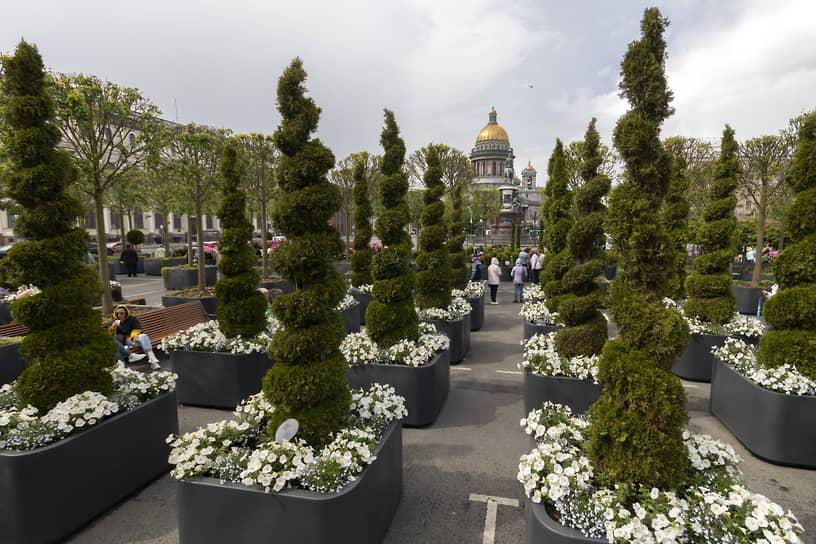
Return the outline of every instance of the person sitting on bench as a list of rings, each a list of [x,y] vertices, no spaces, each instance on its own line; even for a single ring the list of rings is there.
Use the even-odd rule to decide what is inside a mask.
[[[119,352],[118,359],[123,362],[136,362],[144,358],[146,354],[153,370],[160,369],[159,361],[154,352],[150,341],[147,335],[141,332],[141,325],[138,319],[134,316],[130,315],[128,308],[123,305],[117,305],[114,310],[114,319],[108,324],[108,331],[113,334],[117,344]],[[144,353],[140,354],[131,353],[126,346],[140,346]]]

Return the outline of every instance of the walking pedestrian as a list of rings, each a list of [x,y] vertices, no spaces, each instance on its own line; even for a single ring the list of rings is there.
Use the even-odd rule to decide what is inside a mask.
[[[542,269],[543,259],[543,255],[541,255],[538,249],[533,249],[532,254],[530,259],[532,271],[532,281],[535,285],[539,283],[540,274]]]
[[[523,293],[524,283],[527,278],[527,270],[521,258],[517,258],[515,266],[511,270],[511,275],[514,285],[514,303],[523,303]]]
[[[501,271],[498,258],[497,257],[493,257],[487,271],[487,283],[490,289],[491,304],[496,305],[498,304],[497,299],[497,291],[500,283]]]
[[[124,262],[127,270],[128,277],[136,277],[137,275],[138,254],[129,242],[128,242],[121,254],[120,258],[120,262]]]

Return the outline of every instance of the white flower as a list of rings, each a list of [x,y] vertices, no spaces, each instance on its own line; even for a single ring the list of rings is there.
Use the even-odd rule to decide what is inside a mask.
[[[527,369],[536,374],[548,376],[566,376],[584,380],[592,380],[594,384],[598,382],[600,355],[590,356],[578,356],[570,358],[562,357],[557,353],[555,345],[555,332],[535,335],[526,341],[522,341],[524,348],[523,360],[517,365],[519,369]]]

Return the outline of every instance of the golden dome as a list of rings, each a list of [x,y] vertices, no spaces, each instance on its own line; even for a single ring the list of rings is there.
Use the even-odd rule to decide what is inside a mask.
[[[476,140],[477,145],[480,141],[492,140],[501,140],[509,142],[509,138],[506,132],[496,121],[496,112],[494,108],[491,108],[489,115],[489,122],[479,133]]]

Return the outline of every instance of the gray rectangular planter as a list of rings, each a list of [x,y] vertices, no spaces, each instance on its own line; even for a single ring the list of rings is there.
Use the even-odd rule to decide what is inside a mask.
[[[160,276],[161,274],[162,263],[163,259],[159,258],[149,258],[143,260],[144,264],[144,273],[148,275],[156,276]]]
[[[11,313],[11,303],[4,301],[0,301],[0,325],[10,324],[12,320]]]
[[[556,325],[536,324],[529,322],[525,318],[523,328],[524,340],[529,340],[533,336],[537,334],[548,334],[552,332],[555,332],[562,327]]]
[[[198,268],[168,268],[164,273],[164,288],[169,290],[186,289],[198,286]],[[215,266],[206,265],[205,268],[205,285],[215,285],[217,278],[217,270]]]
[[[19,353],[20,342],[9,344],[0,347],[0,385],[10,383],[18,377],[25,368],[24,362]]]
[[[200,351],[188,351],[174,350],[169,352],[171,369],[178,374],[176,389],[179,403],[191,405],[232,409],[248,396],[258,393],[262,387],[262,379],[275,362],[264,353],[240,354]]]
[[[472,331],[478,331],[483,327],[484,321],[484,314],[485,310],[484,305],[485,298],[484,293],[480,296],[468,297],[467,300],[471,307],[470,320],[471,318],[470,329]]]
[[[739,285],[731,284],[730,289],[736,300],[736,309],[739,314],[757,315],[759,300],[761,296],[762,288],[758,287],[746,287]]]
[[[172,267],[176,266],[185,265],[189,263],[186,257],[182,256],[183,257],[168,257],[162,258],[162,267]]]
[[[173,296],[167,295],[162,295],[161,299],[163,307],[169,307],[195,301],[201,302],[205,313],[209,319],[215,319],[218,305],[219,305],[219,300],[216,296],[194,297]]]
[[[459,363],[464,359],[468,352],[470,344],[470,336],[469,315],[456,320],[428,320],[433,323],[438,332],[445,333],[448,337],[450,342],[449,349],[450,363],[455,364]]]
[[[360,319],[361,325],[365,325],[365,316],[368,305],[373,300],[373,296],[369,293],[353,293],[352,296],[361,304],[360,311]]]
[[[433,358],[427,365],[419,367],[411,367],[403,365],[375,364],[365,364],[349,367],[346,375],[350,387],[355,389],[360,388],[366,389],[373,383],[387,384],[393,386],[398,394],[405,397],[408,414],[401,422],[406,426],[424,426],[433,422],[440,412],[448,394],[450,381],[449,352],[444,351]]]
[[[300,489],[289,489],[276,493],[266,493],[261,489],[228,482],[221,483],[216,478],[198,477],[176,481],[179,540],[180,544],[237,544],[265,542],[312,544],[335,542],[339,543],[372,544],[382,542],[401,499],[402,483],[402,430],[397,421],[387,428],[382,441],[375,451],[376,460],[359,474],[355,480],[336,493],[322,494]]]
[[[168,435],[178,433],[177,405],[175,393],[170,392],[91,427],[80,433],[42,448],[21,452],[0,450],[0,534],[4,543],[29,544],[59,541],[153,479],[169,470],[167,458],[171,447],[164,441]]]
[[[600,539],[585,537],[577,530],[564,526],[552,519],[548,513],[544,504],[538,504],[527,498],[525,508],[526,544],[598,544],[605,543],[606,539]]]
[[[145,259],[142,257],[138,257],[137,264],[137,268],[136,273],[145,273]],[[118,264],[118,274],[127,274],[127,268],[125,263],[120,261]],[[160,275],[160,269],[159,272]]]
[[[532,410],[541,408],[542,404],[546,401],[569,406],[574,413],[582,413],[587,411],[591,405],[595,403],[602,393],[602,386],[589,380],[582,380],[575,378],[563,376],[547,376],[536,374],[526,369],[524,369],[524,417]]]
[[[346,333],[356,333],[360,331],[361,320],[360,315],[361,304],[355,301],[353,305],[341,311],[343,317]]]
[[[289,294],[295,292],[295,287],[290,284],[284,280],[276,280],[278,281],[264,282],[265,281],[259,282],[259,287],[270,289],[279,289],[285,294]]]
[[[672,372],[678,377],[692,381],[707,382],[711,382],[712,368],[714,357],[710,350],[714,347],[723,345],[727,336],[723,335],[713,335],[697,333],[692,333],[689,337],[689,343],[686,349],[682,355],[675,363],[672,368]]]
[[[772,463],[814,469],[816,464],[816,397],[808,396],[787,395],[762,388],[739,373],[731,366],[715,358],[710,391],[710,410],[737,438],[753,454]]]

